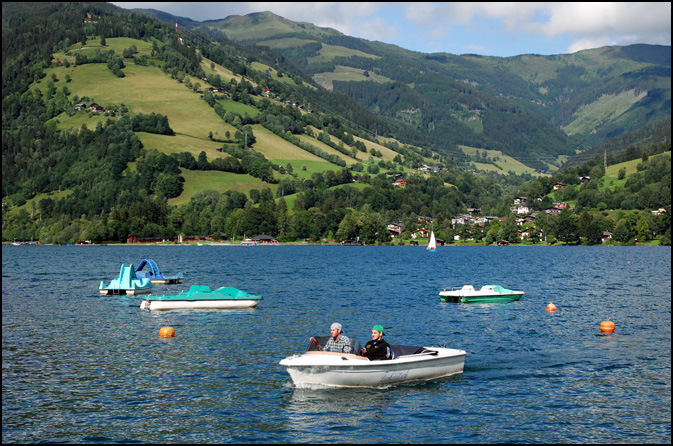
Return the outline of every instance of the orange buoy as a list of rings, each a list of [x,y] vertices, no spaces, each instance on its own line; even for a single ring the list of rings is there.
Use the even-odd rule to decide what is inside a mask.
[[[552,312],[556,311],[557,307],[552,303],[551,302],[547,305],[546,310],[548,312]]]
[[[632,262],[628,261],[627,260],[627,264],[630,264]]]
[[[611,321],[603,321],[600,325],[601,332],[610,333],[614,332],[615,328],[615,324]]]
[[[160,330],[159,335],[162,337],[174,337],[175,335],[175,330],[171,327],[162,327]]]

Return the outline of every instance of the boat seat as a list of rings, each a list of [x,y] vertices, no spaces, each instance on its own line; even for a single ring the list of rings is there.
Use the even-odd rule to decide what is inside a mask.
[[[414,346],[394,345],[390,345],[391,351],[393,355],[393,359],[403,356],[426,353],[429,354],[437,354],[437,352],[432,350],[428,350],[421,346]]]

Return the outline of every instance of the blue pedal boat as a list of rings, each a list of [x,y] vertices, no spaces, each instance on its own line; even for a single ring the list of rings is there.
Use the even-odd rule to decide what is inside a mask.
[[[119,277],[111,281],[109,285],[106,286],[102,280],[100,284],[99,289],[101,295],[117,295],[124,294],[131,295],[147,293],[151,292],[152,284],[149,278],[137,278],[133,264],[128,265],[122,264]]]
[[[192,285],[188,291],[180,293],[176,295],[152,295],[145,297],[139,308],[150,311],[165,310],[188,309],[230,309],[253,308],[257,306],[263,298],[260,296],[253,295],[233,287],[221,287],[211,291],[209,286],[201,285]]]
[[[155,262],[151,259],[144,259],[135,271],[137,278],[149,278],[152,284],[179,284],[183,282],[184,278],[181,273],[171,276],[165,276],[159,269]],[[143,271],[146,266],[147,270]]]

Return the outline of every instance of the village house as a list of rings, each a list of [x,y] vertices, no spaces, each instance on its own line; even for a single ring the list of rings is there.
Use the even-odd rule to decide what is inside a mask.
[[[432,224],[434,220],[432,217],[427,217],[419,216],[417,222],[420,224]]]
[[[530,232],[530,227],[529,229],[519,230],[517,232],[517,236],[520,240],[524,240],[524,238],[529,236]]]
[[[87,108],[93,112],[99,113],[103,113],[106,111],[105,108],[95,103],[93,103]]]
[[[521,226],[528,223],[535,223],[537,213],[533,213],[525,216],[518,216],[516,219],[518,225]]]
[[[434,165],[434,166],[423,164],[417,168],[419,171],[430,172],[438,172],[442,169],[438,166]]]
[[[527,214],[531,212],[531,208],[528,206],[524,204],[520,204],[518,205],[514,205],[510,207],[510,211],[517,214]]]
[[[454,228],[458,225],[464,225],[466,224],[473,225],[473,219],[471,215],[466,214],[462,214],[455,217],[453,217],[451,221]]]
[[[483,228],[488,221],[489,221],[488,217],[476,217],[474,218],[473,219],[474,225],[478,225],[479,227]]]
[[[429,238],[430,234],[430,231],[424,228],[423,228],[416,230],[411,233],[412,238],[415,239],[418,237],[425,238]]]
[[[612,239],[612,233],[608,231],[604,231],[601,238],[603,244],[604,243],[605,243],[611,239]]]
[[[397,179],[393,184],[395,186],[406,187],[406,180],[402,178],[401,179]]]
[[[405,226],[401,223],[389,223],[387,226],[387,230],[389,231],[390,235],[391,238],[398,237],[400,236],[403,231],[404,233]]]
[[[566,186],[564,185],[566,184],[558,182],[553,184],[553,190],[558,190]]]
[[[265,234],[261,234],[257,236],[252,238],[250,240],[259,244],[279,244],[279,241],[275,238]]]

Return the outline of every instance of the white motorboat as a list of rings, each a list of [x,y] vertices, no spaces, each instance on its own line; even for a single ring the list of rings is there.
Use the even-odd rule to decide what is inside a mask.
[[[376,387],[415,381],[423,381],[463,373],[466,351],[440,347],[391,346],[394,359],[372,361],[355,353],[339,353],[310,350],[303,354],[290,356],[280,361],[280,365],[284,366],[295,386],[300,388],[325,386],[332,387]],[[360,351],[356,346],[352,351]]]

